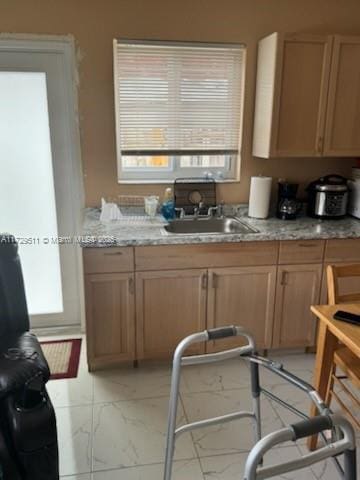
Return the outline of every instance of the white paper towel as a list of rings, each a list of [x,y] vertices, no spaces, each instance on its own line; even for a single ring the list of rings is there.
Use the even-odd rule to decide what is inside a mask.
[[[267,218],[269,211],[272,181],[272,177],[256,176],[251,178],[250,192],[249,201],[249,208],[248,213],[249,217],[260,218]]]

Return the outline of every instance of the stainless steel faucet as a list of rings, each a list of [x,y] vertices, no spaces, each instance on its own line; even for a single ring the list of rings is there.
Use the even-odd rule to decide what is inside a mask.
[[[218,212],[218,206],[214,206],[216,207],[209,207],[208,210],[207,215],[212,217],[214,214]]]
[[[224,202],[220,202],[217,206],[213,207],[209,207],[207,211],[207,215],[204,215],[204,217],[211,217],[215,216],[215,212],[218,218],[222,218],[224,215]],[[198,219],[201,211],[205,206],[204,202],[200,202],[197,206],[194,207],[193,216],[194,219]],[[178,218],[183,219],[186,217],[185,209],[183,208],[175,208],[175,212],[179,212],[179,214]]]
[[[217,206],[213,207],[210,207],[209,206],[207,215],[209,216],[213,216],[216,211],[218,217],[222,218],[224,215],[224,202],[220,202]]]
[[[219,210],[218,211],[219,218],[220,217],[222,218],[224,215],[224,203],[225,202],[221,201],[218,206]]]
[[[198,219],[199,213],[204,206],[204,203],[202,202],[200,202],[197,207],[194,207],[194,218]]]
[[[182,219],[185,217],[185,212],[184,208],[175,208],[175,210],[174,208],[175,212],[179,212],[179,218]]]

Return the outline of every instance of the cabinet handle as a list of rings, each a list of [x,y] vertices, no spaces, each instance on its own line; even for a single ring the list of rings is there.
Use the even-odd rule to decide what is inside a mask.
[[[118,251],[116,252],[105,252],[104,254],[105,256],[109,256],[122,255],[122,252]]]
[[[207,273],[203,273],[201,279],[201,283],[202,289],[207,289],[208,283],[208,275]]]
[[[128,282],[129,294],[132,295],[134,294],[134,280],[131,276],[131,278],[129,278]]]
[[[212,288],[216,289],[218,286],[218,275],[214,273],[212,275]]]
[[[322,152],[323,144],[323,137],[321,136],[318,137],[317,147],[317,151],[320,153]]]
[[[299,247],[312,248],[316,247],[318,245],[311,243],[299,243],[298,245]]]
[[[285,271],[283,271],[281,275],[281,279],[280,283],[283,287],[284,286],[287,284],[287,272]]]

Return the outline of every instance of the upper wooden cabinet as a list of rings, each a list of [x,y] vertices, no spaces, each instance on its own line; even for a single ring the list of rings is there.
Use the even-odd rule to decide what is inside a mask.
[[[285,34],[275,33],[259,41],[253,146],[253,155],[264,158],[277,157],[353,156],[360,154],[360,37],[350,37],[298,34]]]
[[[329,93],[326,118],[325,140],[323,156],[356,156],[360,155],[360,37],[335,36],[334,39],[331,72],[330,76]]]
[[[325,122],[325,108],[331,57],[332,37],[320,35],[295,35],[275,33],[259,41],[258,54],[253,152],[255,156],[267,158],[285,156],[320,156],[322,151],[322,134]]]

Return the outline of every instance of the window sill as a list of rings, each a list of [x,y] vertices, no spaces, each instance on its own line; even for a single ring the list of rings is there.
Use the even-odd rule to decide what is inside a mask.
[[[150,184],[173,184],[175,180],[176,179],[147,180],[133,179],[130,180],[118,179],[118,184],[136,185],[143,184],[147,185]],[[240,183],[240,178],[238,179],[214,179],[216,184],[225,184]],[[193,179],[200,178],[195,176],[194,176]],[[189,178],[193,178],[191,177],[186,177]]]

